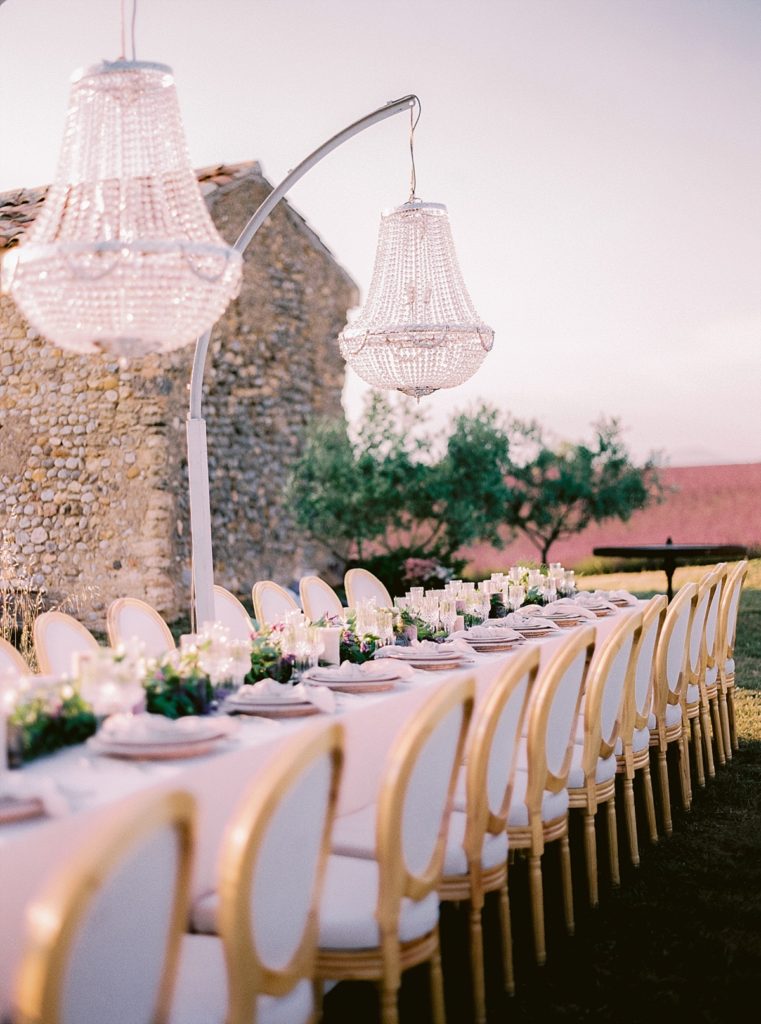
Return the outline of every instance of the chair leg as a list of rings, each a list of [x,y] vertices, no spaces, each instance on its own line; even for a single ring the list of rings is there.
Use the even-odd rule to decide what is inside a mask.
[[[585,856],[587,875],[588,895],[590,906],[594,908],[599,905],[598,881],[596,847],[595,816],[587,807],[584,812],[584,834]]]
[[[722,690],[720,690],[719,697],[719,714],[721,725],[723,744],[726,760],[730,762],[733,758],[733,753],[730,730],[727,694]]]
[[[394,987],[387,986],[384,982],[379,983],[381,1008],[381,1018],[382,1024],[398,1024],[398,990]]]
[[[312,978],[312,983],[314,1011],[310,1020],[310,1024],[318,1024],[322,1020],[323,1012],[323,983],[322,979],[316,979]]]
[[[481,909],[470,906],[470,952],[472,981],[475,1016],[475,1024],[486,1024],[485,988],[484,969],[483,940]]]
[[[689,729],[684,728],[679,743],[680,779],[682,794],[682,802],[684,810],[689,811],[691,806],[691,798],[692,794],[690,761],[689,748]]]
[[[640,863],[637,829],[636,812],[634,794],[633,779],[628,777],[624,777],[623,787],[625,815],[629,845],[630,857],[633,866],[638,867]]]
[[[723,728],[719,706],[718,694],[709,701],[709,705],[711,716],[713,737],[716,747],[716,755],[720,765],[725,766],[727,760],[725,750]]]
[[[618,844],[617,823],[615,801],[612,797],[607,802],[607,818],[608,834],[609,862],[612,887],[616,888],[620,886],[620,874]]]
[[[573,898],[572,871],[568,830],[560,839],[560,854],[561,878],[563,891],[564,913],[566,928],[569,935],[573,935],[575,931],[575,926]]]
[[[656,844],[659,838],[657,828],[651,772],[649,764],[646,763],[642,769],[642,783],[646,813],[648,823],[649,837],[652,844]]]
[[[515,985],[512,942],[512,935],[509,898],[508,879],[499,892],[499,909],[502,938],[504,983],[505,991],[510,995],[515,994]]]
[[[667,748],[658,749],[658,770],[660,786],[662,811],[664,831],[667,836],[671,836],[673,829],[670,796],[667,756]]]
[[[700,787],[705,788],[706,780],[703,758],[703,745],[701,724],[699,715],[697,715],[690,720],[691,739],[695,761],[695,766],[697,782]]]
[[[701,703],[699,717],[702,734],[703,744],[702,748],[705,753],[705,762],[706,774],[708,778],[715,778],[715,766],[711,733],[711,724],[708,706]]]
[[[430,961],[430,983],[433,1024],[446,1024],[443,977],[439,944],[438,940]],[[395,998],[394,1008],[396,1012],[396,996]],[[387,1024],[385,1018],[382,1024]]]
[[[731,747],[734,752],[739,751],[739,741],[737,729],[735,710],[735,686],[730,686],[727,691],[727,697],[729,717],[730,741]]]
[[[538,965],[543,965],[546,961],[545,931],[544,922],[543,891],[541,857],[532,853],[529,858],[529,877],[532,917],[534,937],[535,957]]]

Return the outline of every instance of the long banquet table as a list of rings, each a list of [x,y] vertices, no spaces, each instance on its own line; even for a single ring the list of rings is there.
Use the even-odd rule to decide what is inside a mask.
[[[193,759],[161,762],[124,761],[92,754],[83,746],[68,748],[22,768],[23,777],[52,779],[69,804],[71,813],[0,826],[0,1019],[10,1011],[13,982],[23,952],[24,916],[28,904],[46,878],[87,841],[92,827],[123,810],[125,801],[138,799],[145,791],[161,788],[181,788],[194,794],[199,808],[198,846],[193,879],[193,896],[200,896],[214,888],[217,861],[225,825],[257,770],[298,729],[322,729],[325,715],[277,721],[241,715],[237,735],[211,753]],[[336,712],[345,729],[345,760],[338,805],[338,815],[353,812],[374,801],[385,756],[399,730],[434,689],[456,673],[417,671],[409,681],[398,684],[392,692],[369,695],[340,695]],[[513,653],[474,655],[474,665],[456,671],[475,677],[477,697],[485,691]],[[616,615],[594,620],[598,646],[623,616],[639,609],[621,609]],[[546,639],[527,642],[541,644],[541,670],[569,632],[564,630]]]

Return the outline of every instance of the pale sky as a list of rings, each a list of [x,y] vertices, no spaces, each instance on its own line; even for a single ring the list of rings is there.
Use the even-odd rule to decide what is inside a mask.
[[[413,91],[422,98],[423,112],[416,136],[418,196],[447,205],[464,278],[479,313],[496,331],[495,348],[468,385],[422,400],[436,425],[483,399],[521,417],[537,418],[559,437],[582,438],[601,414],[620,417],[636,457],[659,449],[671,464],[761,461],[761,130],[761,0],[205,0],[139,0],[136,56],[173,66],[193,166],[259,159],[273,184],[329,135],[389,100]],[[73,70],[119,54],[119,0],[8,0],[0,5],[0,190],[48,183],[54,175]],[[406,115],[398,115],[345,144],[295,187],[290,198],[366,294],[372,270],[380,210],[406,201],[409,175]],[[350,373],[344,400],[355,417],[364,386]]]

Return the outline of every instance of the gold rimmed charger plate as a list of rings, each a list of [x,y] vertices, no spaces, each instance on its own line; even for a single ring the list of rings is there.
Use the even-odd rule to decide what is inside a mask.
[[[238,702],[228,697],[225,707],[228,712],[268,718],[281,718],[302,717],[321,713],[317,706],[309,702],[297,702],[284,700],[280,702],[271,701],[267,702],[242,701]]]
[[[9,796],[0,796],[0,824],[7,824],[35,818],[44,814],[44,806],[41,800],[37,798],[21,798]]]
[[[120,743],[108,740],[99,740],[96,734],[87,741],[88,746],[96,753],[117,758],[133,760],[162,760],[185,759],[203,755],[211,751],[229,737],[226,733],[216,736],[182,742],[159,743],[151,744]]]
[[[511,640],[478,642],[480,641],[467,641],[474,650],[479,653],[483,653],[502,652],[514,649],[522,644],[523,640],[516,640]]]
[[[339,680],[331,681],[314,679],[314,684],[328,688],[332,691],[354,694],[368,694],[388,691],[394,689],[396,683],[401,680],[398,675],[391,678],[385,679],[373,679],[369,677],[365,679],[351,680]]]
[[[456,669],[468,667],[474,663],[472,658],[463,657],[444,660],[438,659],[430,661],[417,660],[409,662],[414,668],[429,671],[441,671],[446,670],[450,671]]]
[[[537,629],[522,629],[519,627],[515,627],[517,632],[520,632],[525,639],[541,638],[552,635],[556,631],[548,627]]]

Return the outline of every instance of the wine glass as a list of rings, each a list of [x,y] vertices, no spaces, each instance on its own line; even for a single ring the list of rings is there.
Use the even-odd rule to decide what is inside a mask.
[[[525,599],[526,593],[525,587],[519,584],[511,584],[508,589],[508,603],[511,611],[515,612],[521,607]]]

